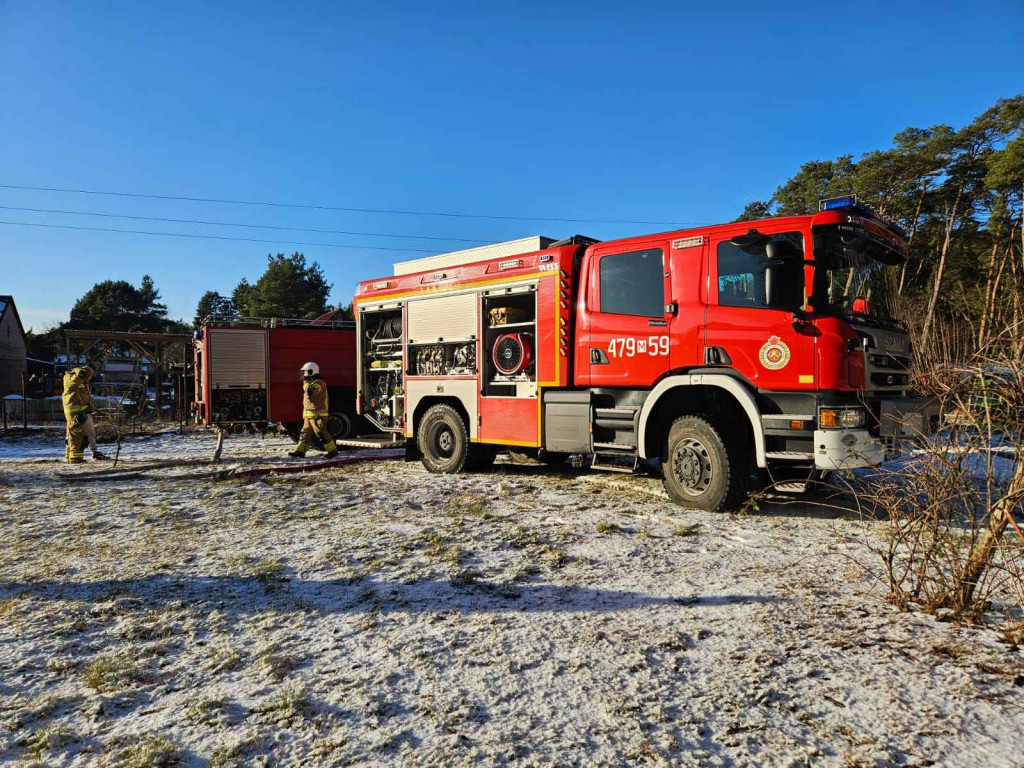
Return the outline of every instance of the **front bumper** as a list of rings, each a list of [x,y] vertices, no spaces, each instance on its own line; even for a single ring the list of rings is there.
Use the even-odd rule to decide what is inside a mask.
[[[867,429],[831,429],[814,431],[814,448],[815,468],[822,470],[849,469],[878,465],[888,457],[886,442],[880,438],[872,436]]]

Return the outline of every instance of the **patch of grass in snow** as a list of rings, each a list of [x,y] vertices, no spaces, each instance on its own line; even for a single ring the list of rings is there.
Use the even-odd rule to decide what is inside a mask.
[[[52,723],[40,728],[33,730],[26,736],[18,740],[18,745],[24,747],[32,757],[39,759],[52,750],[59,749],[75,739],[75,735],[71,729],[65,725],[58,723]]]
[[[0,702],[0,724],[12,731],[18,730],[33,721],[48,718],[54,711],[60,702],[56,696],[51,694],[46,694],[31,700],[27,700],[21,697],[14,697],[4,702]]]
[[[11,618],[21,603],[28,599],[23,595],[19,595],[8,599],[0,600],[0,619],[7,620]]]
[[[464,558],[464,552],[458,545],[450,542],[438,532],[434,531],[426,536],[424,552],[429,558],[440,561],[454,567],[459,566]]]
[[[256,562],[252,569],[252,575],[264,584],[270,584],[281,580],[284,574],[285,569],[283,560],[279,559],[263,558]]]
[[[460,568],[449,576],[449,582],[455,586],[471,586],[480,580],[481,574],[476,570],[469,568]]]
[[[599,521],[596,526],[596,530],[599,534],[608,535],[620,532],[622,529],[616,523],[608,521]]]
[[[255,746],[257,740],[255,736],[249,735],[227,741],[217,745],[213,750],[209,759],[208,768],[241,768],[245,751]]]
[[[75,669],[80,665],[78,661],[71,657],[50,657],[46,663],[46,668],[52,672],[63,675]]]
[[[450,516],[465,516],[482,519],[492,519],[491,515],[486,512],[487,501],[482,495],[471,493],[455,495],[445,504],[444,511]]]
[[[319,759],[327,758],[340,750],[344,749],[349,744],[349,738],[347,734],[339,733],[335,733],[323,738],[318,739],[313,742],[311,750],[312,756]]]
[[[225,645],[221,645],[210,649],[206,658],[202,663],[203,669],[213,674],[236,669],[242,664],[244,657],[242,653],[233,647]]]
[[[141,617],[126,616],[118,630],[122,638],[129,642],[157,640],[166,638],[174,634],[174,626],[168,622],[166,617],[155,611],[149,611]]]
[[[198,725],[213,725],[224,721],[226,717],[227,701],[223,696],[200,699],[185,711],[185,718],[188,722]]]
[[[311,708],[311,702],[308,693],[298,684],[284,686],[279,692],[266,700],[256,711],[266,713],[277,713],[291,717],[304,715]]]
[[[167,768],[183,764],[181,749],[173,742],[162,736],[149,735],[120,751],[115,756],[113,764],[119,768]]]
[[[84,682],[91,688],[101,693],[121,690],[138,683],[151,682],[152,676],[145,671],[139,662],[123,654],[99,657],[89,664],[84,672]]]
[[[675,526],[672,531],[672,535],[678,537],[688,537],[697,535],[700,529],[700,525],[695,523],[696,524],[680,524]]]
[[[272,680],[279,681],[285,678],[291,670],[297,666],[298,660],[293,656],[282,653],[279,643],[271,643],[258,651],[254,661],[256,667]]]

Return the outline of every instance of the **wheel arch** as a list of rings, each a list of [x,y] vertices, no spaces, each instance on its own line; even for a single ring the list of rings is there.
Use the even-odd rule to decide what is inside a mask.
[[[637,449],[641,458],[647,458],[658,455],[669,426],[662,417],[689,411],[685,408],[679,409],[677,396],[686,392],[696,394],[695,388],[701,388],[701,392],[714,391],[716,398],[723,396],[739,416],[749,423],[757,467],[766,467],[765,438],[760,418],[760,412],[753,394],[748,387],[735,377],[721,374],[684,374],[669,376],[659,381],[646,399],[638,417]],[[699,411],[694,415],[701,415]]]
[[[412,435],[414,439],[418,436],[420,423],[425,413],[431,408],[437,405],[446,405],[452,407],[463,419],[468,437],[472,435],[472,427],[467,409],[458,397],[450,396],[431,396],[422,397],[417,404],[413,416],[412,424],[413,426]]]

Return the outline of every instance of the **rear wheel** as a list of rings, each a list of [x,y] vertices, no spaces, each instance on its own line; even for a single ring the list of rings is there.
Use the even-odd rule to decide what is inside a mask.
[[[343,413],[331,413],[328,418],[327,423],[327,428],[331,435],[336,439],[345,439],[352,433],[352,422],[350,417]]]
[[[429,472],[452,474],[462,471],[466,466],[469,455],[469,436],[464,422],[460,414],[448,405],[435,405],[426,412],[420,421],[417,440],[418,447],[422,456],[422,463]]]
[[[746,462],[740,442],[733,440],[709,421],[695,416],[684,416],[675,420],[669,431],[662,465],[665,487],[671,499],[682,506],[716,512],[736,508],[744,500],[746,489]]]

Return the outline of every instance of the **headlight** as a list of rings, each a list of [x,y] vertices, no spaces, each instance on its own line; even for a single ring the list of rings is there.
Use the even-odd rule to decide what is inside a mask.
[[[832,429],[839,429],[844,428],[849,429],[863,427],[866,423],[866,409],[859,407],[849,408],[820,408],[818,423],[821,428]]]

